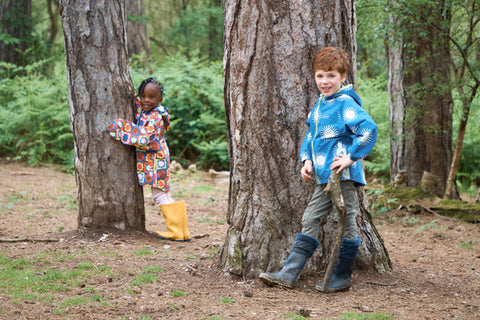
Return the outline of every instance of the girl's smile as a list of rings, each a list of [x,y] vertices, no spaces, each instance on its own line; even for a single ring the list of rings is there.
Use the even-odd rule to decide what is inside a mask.
[[[159,89],[156,85],[152,83],[148,83],[140,94],[140,102],[142,109],[146,112],[148,112],[152,110],[160,104],[163,99],[163,95],[161,93]]]

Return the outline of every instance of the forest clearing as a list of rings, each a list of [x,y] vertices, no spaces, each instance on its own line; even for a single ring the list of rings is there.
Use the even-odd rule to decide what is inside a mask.
[[[344,293],[325,294],[314,291],[315,284],[322,279],[323,274],[302,274],[295,289],[269,288],[257,279],[237,279],[218,267],[218,257],[227,231],[226,216],[228,204],[228,176],[213,180],[207,172],[180,171],[173,176],[173,197],[187,202],[190,229],[193,239],[189,242],[173,242],[158,239],[151,234],[156,230],[164,230],[164,222],[148,191],[145,195],[147,233],[133,232],[120,233],[77,229],[75,177],[46,166],[31,167],[3,159],[0,163],[0,256],[1,262],[0,319],[287,319],[340,319],[348,313],[373,316],[377,313],[395,319],[480,319],[480,226],[431,213],[414,215],[404,211],[391,211],[374,219],[393,263],[393,272],[380,275],[359,270],[354,271],[352,288]]]

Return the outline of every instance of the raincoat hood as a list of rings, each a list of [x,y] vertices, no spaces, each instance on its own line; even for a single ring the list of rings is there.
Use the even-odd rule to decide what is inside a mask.
[[[360,98],[356,92],[354,90],[352,85],[350,84],[351,85],[344,86],[339,89],[336,93],[331,96],[325,99],[327,99],[327,100],[335,98],[341,95],[347,95],[353,98],[358,105],[362,106],[362,102]]]

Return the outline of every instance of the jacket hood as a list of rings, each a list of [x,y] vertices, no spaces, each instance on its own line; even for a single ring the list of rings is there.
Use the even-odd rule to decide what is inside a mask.
[[[361,106],[362,106],[362,102],[360,98],[357,93],[353,90],[353,87],[350,83],[349,85],[341,87],[337,92],[328,98],[328,99],[338,97],[338,96],[343,94],[347,95],[351,97]]]

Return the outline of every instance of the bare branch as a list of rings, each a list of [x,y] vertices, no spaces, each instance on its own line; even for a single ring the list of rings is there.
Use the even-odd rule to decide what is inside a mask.
[[[330,195],[334,203],[339,218],[338,221],[338,231],[336,237],[335,243],[330,256],[322,285],[321,292],[331,292],[328,287],[332,276],[335,265],[337,262],[338,256],[343,242],[345,227],[345,221],[346,211],[344,201],[341,190],[340,181],[340,175],[336,174],[336,170],[332,170],[327,185],[324,189],[323,192]]]

